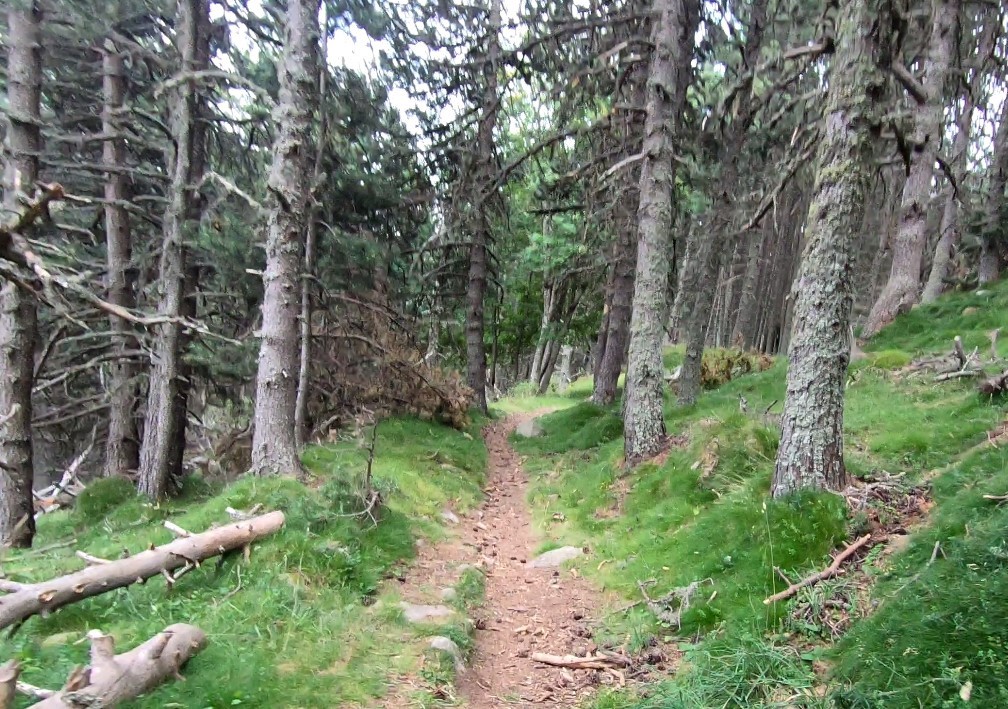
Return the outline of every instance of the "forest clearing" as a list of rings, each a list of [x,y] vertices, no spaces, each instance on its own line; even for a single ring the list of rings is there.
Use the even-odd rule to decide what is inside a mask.
[[[989,0],[578,0],[171,1],[7,0],[0,13],[3,176],[0,215],[0,709],[99,707],[578,707],[582,709],[1008,707],[1008,354],[1008,63],[1008,6]]]

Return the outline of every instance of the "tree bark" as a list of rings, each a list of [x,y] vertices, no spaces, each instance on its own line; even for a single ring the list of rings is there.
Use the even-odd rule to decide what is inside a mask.
[[[34,354],[37,331],[36,301],[9,280],[0,286],[0,432],[0,546],[30,547],[35,531],[32,494],[33,473],[32,416],[32,397]],[[35,184],[39,177],[39,157],[42,148],[41,125],[41,95],[42,61],[40,35],[42,12],[38,2],[10,4],[8,12],[7,108],[6,113],[9,122],[6,140],[7,151],[3,190],[4,221],[20,211],[20,195],[35,197]]]
[[[262,331],[258,370],[252,453],[252,473],[258,475],[286,474],[299,475],[303,472],[295,431],[295,417],[299,363],[299,289],[302,261],[302,241],[310,214],[311,169],[308,159],[312,142],[311,125],[318,98],[319,0],[290,0],[287,5],[279,100],[274,115],[277,128],[273,148],[273,161],[268,184],[271,200],[266,247],[266,267],[263,277]]]
[[[640,185],[638,246],[624,405],[624,429],[625,457],[628,464],[635,464],[660,452],[665,444],[666,432],[663,411],[664,368],[662,352],[668,308],[669,246],[673,216],[674,166],[673,151],[674,139],[691,71],[690,62],[700,5],[694,0],[654,0],[651,34],[652,51],[646,90],[646,112]]]
[[[276,511],[197,534],[182,536],[164,545],[146,550],[129,557],[92,565],[80,571],[43,582],[16,585],[14,590],[0,597],[0,629],[19,623],[36,614],[48,613],[76,602],[189,566],[194,566],[205,560],[219,555],[229,550],[239,549],[280,529],[284,522],[284,513]]]
[[[177,478],[179,471],[172,468],[179,457],[177,453],[180,421],[177,404],[184,396],[185,384],[182,380],[182,329],[177,321],[184,308],[187,252],[187,224],[197,197],[193,191],[204,148],[199,144],[204,133],[198,125],[201,99],[192,81],[181,81],[171,90],[169,106],[173,148],[168,199],[163,218],[163,235],[158,280],[158,314],[176,320],[157,326],[153,344],[146,413],[138,476],[138,491],[154,500],[167,496],[173,476]],[[178,50],[181,60],[180,75],[205,69],[203,58],[207,56],[209,15],[209,0],[178,0],[176,26]]]
[[[903,192],[899,225],[893,245],[893,260],[888,280],[873,308],[861,335],[869,338],[918,301],[923,251],[927,242],[927,214],[935,165],[943,133],[944,88],[956,45],[960,0],[934,0],[933,19],[922,83],[927,95],[925,103],[917,109],[915,142],[922,148],[914,155]]]
[[[481,112],[477,133],[477,182],[479,186],[475,219],[469,256],[469,266],[466,305],[467,384],[472,391],[472,404],[483,413],[487,412],[486,389],[486,361],[484,304],[488,274],[488,249],[492,239],[490,213],[491,203],[496,197],[495,180],[496,170],[494,144],[494,135],[499,107],[498,84],[498,69],[500,50],[501,0],[490,0],[489,11],[488,43],[483,70],[483,91]]]
[[[998,130],[995,136],[984,212],[985,218],[982,226],[980,259],[978,269],[978,279],[981,286],[997,279],[1000,271],[1000,255],[998,249],[998,235],[1004,228],[1000,217],[1004,208],[1006,183],[1008,183],[1008,104],[1002,108]]]
[[[983,24],[974,57],[982,65],[975,68],[961,95],[962,104],[957,121],[957,132],[952,149],[951,158],[954,174],[961,190],[966,173],[968,152],[975,109],[975,99],[979,94],[983,77],[982,64],[989,59],[994,46],[995,30],[999,23],[1000,13],[994,12],[980,20]],[[928,279],[921,296],[921,303],[933,303],[944,290],[954,249],[958,246],[961,236],[959,220],[959,201],[961,197],[950,185],[943,210],[939,238],[936,245]]]
[[[637,242],[636,233],[631,227],[620,228],[614,247],[612,266],[614,276],[612,295],[606,326],[605,348],[602,354],[594,384],[592,400],[598,406],[609,406],[615,401],[618,379],[626,359],[634,293],[634,282]]]
[[[753,343],[753,322],[757,308],[756,290],[759,276],[761,257],[766,239],[766,229],[762,229],[758,233],[750,234],[745,267],[738,308],[731,335],[731,344],[740,347],[751,347]]]
[[[29,709],[74,709],[84,706],[114,707],[148,692],[169,679],[180,678],[180,670],[190,658],[206,646],[207,640],[205,633],[195,626],[186,624],[173,624],[146,642],[127,652],[115,656],[113,638],[96,631],[89,633],[91,640],[91,661],[81,678],[82,687],[76,683],[33,705]]]
[[[318,211],[315,200],[311,201],[305,239],[304,272],[301,277],[300,348],[299,359],[299,374],[295,407],[295,441],[299,451],[303,448],[308,435],[307,410],[311,381],[313,291],[317,257]],[[320,117],[319,126],[319,140],[317,144],[312,179],[313,186],[321,175],[328,128],[326,104],[328,65],[323,60],[318,69],[318,90]],[[327,24],[326,7],[324,2],[321,7],[322,16],[319,53],[323,57],[327,36]]]
[[[865,197],[872,173],[875,143],[873,136],[883,117],[886,80],[874,63],[875,43],[887,44],[887,37],[876,34],[888,31],[886,0],[858,0],[838,16],[837,52],[832,65],[821,141],[818,150],[816,179],[806,225],[806,245],[794,293],[794,309],[781,437],[772,484],[774,498],[808,488],[842,489],[847,478],[843,457],[843,424],[844,384],[850,352],[848,328],[852,305],[854,245],[862,219]]]
[[[104,183],[107,266],[107,301],[127,309],[134,305],[130,264],[132,252],[131,231],[128,212],[123,205],[128,201],[125,140],[119,136],[121,123],[118,117],[123,108],[126,78],[123,57],[111,40],[106,40],[103,50],[103,98],[102,131],[112,137],[103,143],[103,161],[112,169],[106,174]],[[135,413],[136,403],[135,365],[124,353],[134,348],[135,338],[131,325],[124,319],[110,314],[110,328],[113,333],[112,347],[120,356],[110,362],[108,387],[110,394],[109,425],[103,473],[106,477],[131,475],[139,467],[139,443]]]
[[[722,265],[731,262],[738,236],[732,232],[739,179],[739,164],[748,131],[753,78],[750,73],[739,91],[735,118],[725,127],[718,154],[718,161],[721,167],[718,183],[722,187],[710,216],[708,229],[694,229],[687,249],[679,297],[685,299],[685,307],[680,308],[682,319],[680,323],[685,349],[679,384],[678,402],[684,406],[694,404],[700,394],[702,359],[718,282],[717,276]],[[742,66],[754,68],[757,64],[767,21],[767,0],[755,0],[752,4],[742,56]]]

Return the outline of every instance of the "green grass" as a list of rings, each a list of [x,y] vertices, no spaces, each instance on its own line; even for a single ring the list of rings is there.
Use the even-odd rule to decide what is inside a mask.
[[[987,332],[1000,326],[1008,333],[1008,279],[1003,279],[982,290],[953,293],[944,296],[935,303],[914,308],[910,313],[902,316],[869,341],[864,349],[874,351],[896,349],[915,354],[945,350],[951,350],[953,338],[958,335],[962,337],[964,346],[968,352],[977,346],[983,352],[989,352],[990,344]],[[999,351],[1005,352],[1007,348],[1003,343]]]
[[[227,521],[225,506],[246,509],[257,503],[286,512],[285,528],[255,545],[248,563],[237,553],[185,575],[170,592],[159,578],[67,606],[47,618],[30,618],[12,639],[3,640],[4,655],[21,659],[24,680],[45,687],[60,687],[74,666],[86,663],[87,645],[75,643],[94,627],[114,635],[119,650],[129,649],[174,622],[192,622],[206,631],[210,643],[184,670],[186,682],[168,682],[131,707],[289,707],[374,706],[394,675],[415,673],[423,658],[424,634],[406,626],[394,606],[394,594],[383,591],[382,581],[413,556],[415,536],[440,537],[440,511],[446,507],[464,510],[476,504],[486,465],[486,452],[476,426],[464,433],[416,420],[389,420],[379,426],[373,480],[386,502],[377,527],[370,520],[350,517],[367,454],[353,442],[310,448],[303,457],[316,478],[310,487],[288,479],[243,479],[221,491],[190,481],[186,496],[160,507],[151,506],[112,480],[93,485],[79,508],[46,516],[40,521],[36,548],[76,539],[75,544],[46,552],[8,552],[3,571],[14,580],[40,580],[81,568],[75,548],[108,558],[168,541],[171,535],[160,524],[167,518],[194,532]],[[458,594],[464,604],[480,595],[477,581],[468,579]],[[437,628],[463,643],[462,628]]]
[[[934,482],[938,507],[931,526],[914,537],[913,543],[876,590],[875,600],[881,604],[880,610],[856,626],[836,650],[837,679],[847,685],[836,693],[839,707],[876,707],[883,708],[963,706],[958,693],[968,681],[972,688],[972,703],[984,707],[1008,706],[1008,547],[1004,535],[1008,524],[1008,508],[983,499],[983,495],[1008,493],[1008,450],[988,448],[970,455]],[[937,541],[942,552],[932,564],[929,560]]]
[[[953,336],[961,336],[967,349],[989,350],[987,330],[1008,325],[1008,283],[984,293],[954,294],[904,316],[866,346],[868,357],[852,366],[846,389],[845,444],[848,466],[853,474],[904,473],[912,480],[935,474],[937,509],[933,526],[921,532],[882,585],[881,610],[857,624],[837,654],[836,697],[827,699],[810,661],[780,642],[788,604],[764,607],[762,599],[782,586],[772,567],[777,566],[794,579],[827,565],[830,551],[852,534],[845,502],[830,494],[812,494],[779,503],[766,497],[779,435],[777,419],[785,393],[786,361],[780,357],[769,371],[739,377],[703,394],[697,405],[682,408],[667,400],[666,423],[669,433],[686,440],[657,462],[623,470],[619,405],[603,410],[584,402],[542,417],[544,437],[515,440],[533,480],[531,496],[534,513],[550,544],[585,545],[593,551],[579,566],[595,583],[631,601],[640,599],[639,582],[654,581],[648,592],[654,597],[697,580],[708,579],[683,617],[682,629],[664,628],[642,607],[610,614],[600,636],[640,649],[657,637],[706,638],[691,647],[678,677],[640,692],[604,692],[590,705],[596,708],[826,706],[834,699],[853,707],[945,706],[969,678],[983,706],[1008,705],[1004,664],[1008,649],[1008,576],[1003,575],[1008,510],[980,500],[983,492],[1008,493],[1005,453],[990,449],[978,459],[969,454],[1006,415],[1005,402],[983,401],[970,381],[934,383],[927,377],[906,377],[897,372],[918,355],[950,351]],[[938,537],[947,555],[907,585],[924,566]],[[675,367],[682,353],[666,351],[667,366]],[[740,413],[739,396],[748,400],[748,413]]]

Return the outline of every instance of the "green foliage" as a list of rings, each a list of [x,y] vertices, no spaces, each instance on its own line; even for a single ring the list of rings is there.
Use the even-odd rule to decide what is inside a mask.
[[[962,706],[958,693],[969,681],[976,706],[1003,706],[1008,704],[1008,557],[1003,531],[1008,525],[1008,508],[983,500],[983,494],[1003,494],[1008,487],[1008,451],[991,447],[969,456],[934,482],[938,511],[931,526],[917,536],[875,593],[882,608],[854,628],[837,649],[838,679],[848,684],[836,696],[838,707],[863,707],[896,708]],[[933,563],[929,561],[936,541],[942,552]]]
[[[117,477],[111,477],[96,480],[87,485],[77,498],[75,509],[77,514],[82,521],[91,523],[98,522],[108,513],[123,503],[136,498],[136,491],[133,484],[125,478]]]
[[[910,363],[912,359],[910,355],[900,350],[883,350],[869,354],[868,361],[872,367],[884,370],[895,370],[904,367]]]
[[[592,709],[693,709],[699,707],[713,707],[750,709],[788,706],[797,709],[825,708],[827,704],[815,691],[817,680],[810,663],[802,659],[792,646],[777,645],[747,631],[714,639],[699,645],[687,647],[682,671],[674,680],[662,683],[639,694],[604,694],[588,705]]]
[[[523,450],[541,453],[553,453],[574,450],[587,450],[611,441],[622,438],[623,428],[622,420],[611,411],[586,402],[581,403],[541,418],[544,436],[538,438],[528,439],[523,446]]]
[[[980,290],[948,294],[932,304],[919,306],[902,316],[870,340],[866,346],[867,350],[878,351],[898,349],[915,354],[951,350],[954,336],[962,337],[964,348],[969,351],[976,347],[983,352],[989,352],[990,346],[988,331],[1000,327],[1008,332],[1008,278]]]
[[[9,551],[3,569],[12,580],[40,580],[81,568],[73,552],[78,548],[108,559],[170,540],[160,523],[167,518],[194,532],[226,521],[225,506],[246,509],[256,504],[286,512],[285,528],[253,546],[250,561],[235,553],[186,574],[170,592],[156,579],[73,604],[45,618],[31,618],[3,648],[24,664],[24,680],[42,686],[60,686],[74,666],[86,663],[87,645],[73,643],[94,627],[113,634],[119,648],[129,649],[174,622],[192,622],[205,630],[211,642],[184,670],[186,682],[169,682],[131,705],[138,707],[283,707],[374,706],[388,688],[388,676],[415,671],[422,655],[423,639],[388,612],[394,598],[375,598],[382,581],[413,555],[415,535],[441,535],[440,510],[447,506],[462,510],[476,503],[487,456],[477,429],[464,433],[425,422],[404,419],[384,422],[379,428],[373,477],[386,502],[376,527],[367,516],[345,516],[359,507],[358,492],[366,455],[354,441],[307,449],[304,460],[316,478],[310,486],[285,478],[243,478],[214,496],[201,496],[209,490],[192,488],[185,499],[156,507],[137,499],[130,487],[104,480],[90,487],[85,507],[43,516],[35,543],[40,549],[75,537],[76,544],[46,551]],[[469,601],[477,596],[477,581],[469,578],[459,595]],[[465,628],[441,629],[465,647]]]
[[[769,369],[773,363],[772,358],[759,352],[749,352],[738,349],[716,348],[706,348],[703,353],[701,364],[701,386],[708,388],[714,388],[740,376]]]

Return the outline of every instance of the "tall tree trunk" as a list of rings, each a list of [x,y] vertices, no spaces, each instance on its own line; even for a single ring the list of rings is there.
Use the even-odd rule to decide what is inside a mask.
[[[106,175],[104,184],[107,263],[107,300],[127,309],[134,305],[133,280],[129,274],[132,249],[129,217],[124,205],[128,200],[126,175],[122,168],[126,167],[126,145],[121,133],[120,114],[124,105],[125,83],[124,59],[112,41],[107,39],[103,49],[103,100],[102,129],[105,134],[116,136],[106,140],[103,146],[103,161],[111,169]],[[131,475],[139,467],[139,443],[135,413],[136,401],[135,364],[124,354],[135,345],[135,336],[128,321],[110,314],[110,328],[114,334],[112,347],[120,355],[110,363],[109,389],[110,395],[109,426],[103,473],[106,477]]]
[[[263,276],[262,332],[258,367],[251,470],[256,475],[286,474],[299,476],[302,472],[295,430],[295,415],[299,361],[299,329],[298,322],[303,240],[310,217],[310,204],[312,120],[318,100],[319,0],[290,0],[287,4],[279,97],[274,116],[276,128],[268,186],[271,197],[266,248],[266,266]]]
[[[33,477],[32,416],[31,396],[37,323],[36,301],[10,281],[0,284],[0,436],[0,546],[30,547],[35,531],[32,490]],[[20,212],[20,195],[35,196],[35,183],[39,176],[39,155],[42,149],[41,124],[41,95],[42,61],[40,38],[41,10],[38,2],[28,2],[27,7],[20,3],[10,4],[8,12],[7,108],[8,128],[6,139],[7,157],[3,188],[4,220],[9,220],[11,214]]]
[[[733,222],[739,179],[739,163],[748,130],[753,78],[750,73],[742,82],[734,118],[724,130],[718,158],[721,168],[718,183],[722,188],[711,216],[709,229],[693,229],[693,237],[688,244],[679,297],[685,299],[680,326],[685,349],[679,384],[678,402],[682,405],[692,405],[699,396],[703,353],[713,302],[717,289],[717,276],[721,264],[731,262],[737,237],[733,233]],[[755,0],[752,4],[742,56],[742,67],[755,69],[767,23],[767,0]]]
[[[668,308],[669,246],[673,215],[674,168],[673,149],[675,135],[691,71],[690,62],[700,5],[694,0],[655,0],[653,4],[651,36],[652,51],[646,90],[646,107],[640,187],[638,246],[624,405],[624,428],[625,458],[630,465],[655,455],[664,447],[666,432],[663,411],[664,366],[662,352]]]
[[[484,303],[488,273],[488,249],[492,240],[490,214],[491,204],[496,197],[495,181],[496,171],[494,144],[494,135],[499,107],[498,84],[498,69],[500,50],[501,0],[490,0],[489,12],[488,45],[483,71],[483,93],[480,119],[477,134],[478,185],[479,189],[476,222],[470,247],[466,313],[467,383],[473,393],[473,405],[482,412],[487,412],[486,391],[486,363]]]
[[[731,342],[734,346],[749,347],[753,344],[753,321],[757,307],[756,290],[760,272],[761,257],[766,239],[767,228],[749,235],[749,240],[744,273],[742,279],[738,309],[731,334]]]
[[[314,279],[317,258],[318,216],[316,202],[312,200],[310,208],[305,240],[304,271],[301,277],[300,348],[299,357],[299,374],[295,407],[295,439],[298,450],[302,449],[308,436],[307,409],[311,383],[310,375],[311,369],[313,331],[312,326]],[[316,148],[312,184],[316,183],[322,171],[322,162],[325,153],[328,122],[326,112],[328,64],[320,61],[318,92],[320,108],[319,139]],[[320,55],[323,56],[327,38],[327,25],[326,8],[323,2],[320,41]]]
[[[928,55],[924,65],[923,85],[927,100],[917,109],[915,140],[922,148],[914,156],[903,192],[899,225],[893,245],[893,260],[888,281],[868,317],[862,335],[868,338],[918,301],[923,252],[927,242],[927,214],[935,165],[943,132],[944,89],[956,43],[960,0],[934,0],[932,27],[928,47]]]
[[[884,114],[886,80],[874,63],[875,43],[886,45],[888,39],[875,33],[888,31],[886,0],[856,0],[838,18],[837,52],[832,63],[822,135],[817,157],[817,174],[806,225],[807,241],[794,294],[794,316],[781,435],[771,493],[777,498],[807,488],[843,488],[847,478],[843,458],[843,420],[844,386],[850,351],[848,328],[852,304],[854,246],[863,215],[864,201],[874,167],[874,127],[880,125]]]
[[[158,278],[158,314],[174,320],[157,326],[153,344],[146,413],[138,476],[138,491],[152,499],[159,499],[168,495],[170,483],[181,472],[174,467],[179,458],[180,425],[184,426],[185,416],[179,416],[179,403],[185,400],[182,357],[182,328],[176,320],[184,310],[185,286],[187,270],[187,225],[197,198],[193,189],[204,151],[201,142],[204,132],[198,124],[201,113],[199,91],[193,80],[178,81],[171,92],[169,105],[173,150],[171,161],[169,193],[162,224],[163,236]],[[205,68],[204,58],[208,56],[209,0],[178,0],[176,23],[177,46],[181,62],[179,74],[190,74]]]
[[[618,381],[626,357],[632,311],[637,240],[635,231],[630,228],[620,228],[617,240],[614,244],[612,267],[614,273],[610,308],[606,324],[607,328],[605,344],[594,384],[592,400],[597,406],[610,406],[615,400]]]
[[[981,236],[981,251],[978,269],[978,279],[980,284],[986,284],[998,279],[1000,268],[1000,255],[998,251],[998,233],[1004,229],[1000,216],[1004,207],[1006,182],[1008,182],[1008,103],[1002,109],[999,126],[995,136],[984,212],[985,216]]]
[[[957,131],[951,154],[953,172],[961,187],[963,178],[966,174],[968,152],[971,136],[976,97],[982,89],[981,83],[985,75],[983,65],[989,58],[994,47],[997,28],[1000,24],[1000,12],[989,12],[977,19],[982,25],[977,43],[974,59],[982,64],[974,69],[962,92],[962,104],[957,121]],[[950,188],[944,205],[938,241],[936,245],[928,279],[921,296],[921,303],[933,303],[944,290],[954,249],[958,246],[961,236],[959,220],[959,201],[961,197],[954,188]]]
[[[616,236],[612,246],[604,328],[599,341],[601,346],[594,374],[592,402],[600,406],[609,406],[615,401],[619,376],[626,361],[633,301],[635,271],[637,251],[637,228],[635,208],[639,203],[639,195],[635,184],[640,180],[631,169],[624,169],[619,177],[623,188],[614,211]],[[623,83],[622,97],[631,107],[643,105],[645,101],[643,72],[639,69],[631,72]],[[638,128],[635,111],[623,111],[620,132],[623,145],[631,144]]]

